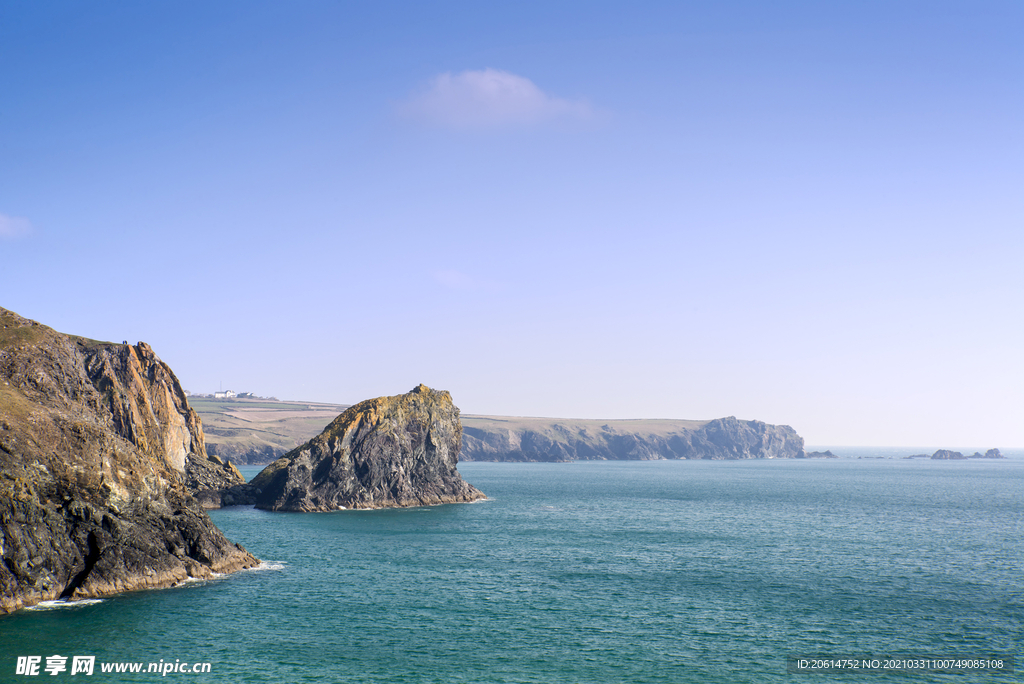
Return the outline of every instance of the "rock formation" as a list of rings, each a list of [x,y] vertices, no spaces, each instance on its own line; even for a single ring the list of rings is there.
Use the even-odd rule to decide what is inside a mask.
[[[462,461],[538,461],[557,462],[577,460],[737,459],[760,458],[805,458],[802,439],[790,426],[780,426],[730,417],[707,421],[638,420],[601,421],[528,418],[466,417]]]
[[[240,546],[230,543],[209,519],[189,488],[216,490],[242,479],[238,472],[206,458],[201,427],[172,371],[155,356],[149,346],[105,343],[65,335],[0,308],[0,537],[0,613],[51,599],[95,597],[133,589],[167,587],[190,577],[205,577],[256,565],[258,561]]]
[[[977,452],[970,456],[965,456],[963,453],[945,449],[939,449],[930,458],[936,460],[955,460],[978,459],[1000,459],[1005,458],[1001,453],[999,449],[988,449],[985,454]]]
[[[169,367],[160,360],[146,343],[141,342],[136,346],[109,344],[75,338],[83,354],[87,375],[93,385],[103,396],[117,432],[142,450],[159,456],[174,469],[184,474],[190,491],[207,509],[220,507],[218,491],[246,481],[236,467],[216,456],[207,455],[200,418],[189,406],[183,390]]]
[[[250,482],[257,508],[288,511],[331,511],[346,508],[372,508],[414,506],[473,501],[486,497],[463,480],[456,468],[462,441],[460,414],[447,391],[437,391],[420,385],[407,394],[364,401],[349,408],[328,425],[321,434],[272,463]]]

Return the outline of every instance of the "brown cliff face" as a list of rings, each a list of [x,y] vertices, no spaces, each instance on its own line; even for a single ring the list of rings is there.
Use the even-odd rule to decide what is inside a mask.
[[[414,506],[474,501],[485,497],[480,491],[463,481],[456,468],[463,434],[458,411],[447,391],[437,391],[421,385],[407,394],[364,401],[346,410],[319,435],[268,466],[251,481],[257,507],[272,510],[307,511],[330,511],[345,508],[372,508]]]
[[[0,557],[0,612],[6,612],[44,600],[101,596],[127,590],[170,586],[189,577],[206,577],[255,565],[259,562],[241,547],[229,542],[214,526],[191,493],[188,482],[198,483],[205,479],[218,488],[242,480],[206,457],[200,422],[170,369],[143,343],[133,347],[73,338],[0,308]]]

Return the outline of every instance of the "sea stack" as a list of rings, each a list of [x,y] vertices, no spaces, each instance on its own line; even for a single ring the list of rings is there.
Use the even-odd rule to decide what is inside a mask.
[[[146,345],[114,344],[65,335],[0,308],[0,557],[0,614],[51,599],[97,597],[134,589],[169,587],[191,577],[201,578],[257,565],[259,561],[240,546],[232,543],[213,525],[188,483],[218,489],[241,478],[228,468],[207,460],[199,418],[190,408],[176,376]]]
[[[460,414],[448,391],[438,391],[421,384],[407,394],[368,400],[352,406],[336,418],[321,434],[269,465],[249,483],[255,490],[256,507],[269,510],[313,512],[357,508],[403,507],[465,502],[486,498],[480,491],[463,481],[456,467],[462,442]]]

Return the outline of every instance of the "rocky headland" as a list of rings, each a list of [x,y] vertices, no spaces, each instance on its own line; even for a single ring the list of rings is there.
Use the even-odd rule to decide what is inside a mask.
[[[729,417],[706,421],[666,420],[575,420],[481,416],[465,416],[463,420],[464,437],[461,459],[467,461],[522,461],[559,462],[582,460],[738,459],[828,457],[824,454],[807,454],[804,450],[804,440],[791,427]]]
[[[172,586],[190,577],[201,578],[254,566],[259,562],[241,546],[232,543],[213,525],[195,494],[212,506],[220,504],[220,491],[243,480],[234,467],[206,456],[200,419],[190,408],[175,374],[145,345],[114,344],[66,335],[0,308],[0,558],[0,612],[8,612],[49,599],[97,597],[129,590]]]
[[[368,400],[350,407],[329,424],[320,434],[263,469],[245,488],[234,488],[230,495],[242,499],[248,489],[257,508],[284,511],[333,511],[342,509],[416,506],[475,501],[486,496],[463,480],[457,469],[463,434],[459,410],[453,403],[449,393],[420,385],[407,394]]]

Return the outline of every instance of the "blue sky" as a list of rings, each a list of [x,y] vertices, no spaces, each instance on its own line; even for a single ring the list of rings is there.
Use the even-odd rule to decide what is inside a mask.
[[[0,2],[0,305],[64,331],[108,340],[148,341],[194,393],[226,388],[282,398],[342,402],[407,391],[420,382],[448,390],[466,413],[602,418],[710,418],[729,415],[791,425],[812,444],[1024,447],[1024,11],[1021,2],[451,2]]]

